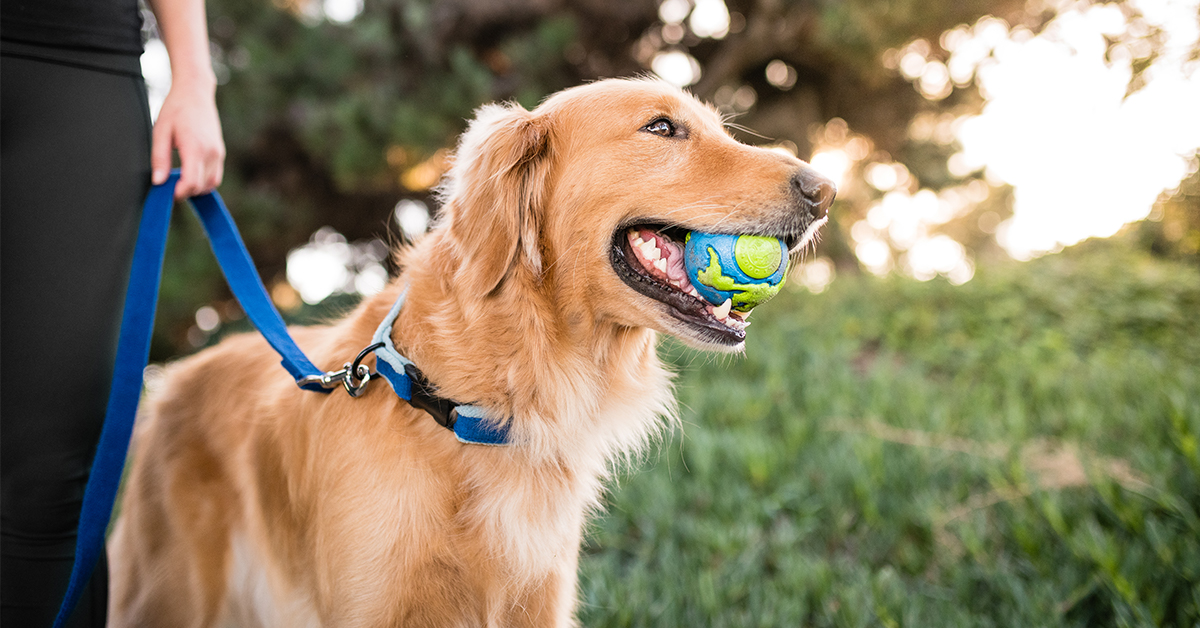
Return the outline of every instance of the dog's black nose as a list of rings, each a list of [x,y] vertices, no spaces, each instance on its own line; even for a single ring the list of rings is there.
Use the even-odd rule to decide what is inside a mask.
[[[836,187],[834,183],[809,167],[803,167],[793,176],[792,183],[793,188],[798,192],[802,202],[814,220],[824,218],[836,195]]]

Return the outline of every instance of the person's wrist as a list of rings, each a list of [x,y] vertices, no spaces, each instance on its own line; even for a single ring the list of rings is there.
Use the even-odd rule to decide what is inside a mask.
[[[172,88],[178,87],[190,92],[201,93],[209,95],[215,94],[216,84],[215,74],[209,66],[202,67],[182,68],[178,70],[172,67]]]

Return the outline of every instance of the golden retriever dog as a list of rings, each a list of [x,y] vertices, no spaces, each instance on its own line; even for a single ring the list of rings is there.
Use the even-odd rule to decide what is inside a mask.
[[[384,381],[371,380],[361,397],[300,391],[259,334],[241,334],[168,367],[164,385],[143,404],[121,514],[111,539],[111,626],[432,626],[574,626],[579,548],[586,518],[598,508],[606,478],[668,426],[674,413],[671,375],[656,355],[657,332],[672,335],[697,348],[730,352],[742,350],[746,325],[738,314],[701,300],[679,277],[680,244],[688,230],[780,237],[793,253],[805,246],[825,219],[835,188],[799,159],[732,140],[715,110],[665,83],[643,79],[602,81],[560,92],[530,112],[516,105],[482,107],[462,138],[441,191],[443,203],[435,229],[397,252],[400,274],[387,288],[332,325],[293,329],[298,344],[320,368],[336,368],[366,348],[402,291],[408,292],[388,335],[398,351],[418,366],[439,396],[484,408],[510,435],[504,447],[464,443],[430,416],[399,398]]]

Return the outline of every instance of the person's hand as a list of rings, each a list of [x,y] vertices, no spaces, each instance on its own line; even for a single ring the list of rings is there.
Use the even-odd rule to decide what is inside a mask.
[[[211,191],[222,182],[225,150],[220,123],[215,103],[215,85],[203,80],[173,82],[153,128],[151,162],[153,183],[160,184],[167,179],[171,166],[172,148],[179,153],[181,175],[175,189],[175,198],[182,199]]]

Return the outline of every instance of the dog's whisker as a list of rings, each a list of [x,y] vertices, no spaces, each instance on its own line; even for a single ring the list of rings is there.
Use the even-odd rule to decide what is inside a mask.
[[[772,142],[777,140],[775,138],[765,136],[754,131],[740,124],[737,124],[730,121],[725,121],[724,126],[734,129],[755,137]]]

